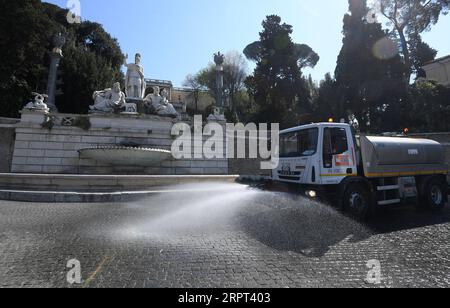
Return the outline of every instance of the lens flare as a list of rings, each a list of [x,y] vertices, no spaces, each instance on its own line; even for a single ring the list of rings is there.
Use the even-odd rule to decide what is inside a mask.
[[[374,46],[372,51],[374,56],[378,59],[383,60],[388,60],[394,58],[398,53],[398,47],[395,42],[391,39],[387,37],[385,37],[376,42]]]

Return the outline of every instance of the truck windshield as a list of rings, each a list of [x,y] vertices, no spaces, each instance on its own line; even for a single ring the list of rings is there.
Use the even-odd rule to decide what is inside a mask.
[[[315,154],[317,150],[318,138],[318,128],[314,128],[283,134],[280,137],[280,158],[311,156]]]

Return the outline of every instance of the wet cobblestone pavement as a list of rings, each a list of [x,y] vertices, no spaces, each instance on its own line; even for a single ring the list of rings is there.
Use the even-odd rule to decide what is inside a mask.
[[[144,201],[125,204],[52,204],[0,202],[0,287],[266,287],[450,287],[450,208],[438,214],[416,209],[411,206],[381,211],[370,224],[362,225],[327,206],[312,202],[291,194],[245,190],[233,186],[227,190],[219,192],[156,196]],[[83,284],[70,286],[66,281],[67,261],[75,258],[81,262]],[[381,284],[373,285],[366,281],[369,270],[367,264],[369,260],[378,260],[381,265]]]

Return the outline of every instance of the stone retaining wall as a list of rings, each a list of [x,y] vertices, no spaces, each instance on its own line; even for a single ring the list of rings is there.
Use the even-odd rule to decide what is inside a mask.
[[[0,124],[0,173],[7,173],[11,171],[11,164],[13,155],[14,143],[14,139],[15,129],[13,125],[7,124]]]
[[[7,118],[0,117],[0,173],[7,173],[11,171],[11,166],[13,154],[14,145],[15,137],[15,125],[20,121],[19,119]]]
[[[57,114],[53,120],[54,126],[51,130],[42,127],[45,117],[41,114],[23,112],[21,121],[16,130],[16,139],[12,164],[12,172],[20,173],[73,174],[147,174],[170,175],[219,175],[228,174],[228,159],[207,160],[203,159],[171,160],[163,162],[159,165],[151,168],[123,168],[110,166],[100,161],[95,161],[81,157],[78,151],[84,149],[102,146],[118,146],[126,144],[131,144],[146,147],[170,150],[174,139],[171,135],[171,129],[176,120],[152,116],[132,116],[96,115],[86,116]],[[84,124],[88,118],[91,126],[89,129],[73,126],[65,126],[61,124],[69,125],[71,121],[76,124],[81,117]]]
[[[271,170],[261,170],[261,163],[264,161],[260,159],[229,159],[229,170],[230,174],[236,174],[248,176],[271,176]]]

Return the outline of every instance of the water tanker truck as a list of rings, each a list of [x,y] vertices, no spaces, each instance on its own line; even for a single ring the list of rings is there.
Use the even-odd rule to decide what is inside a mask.
[[[424,139],[356,135],[353,128],[349,124],[327,123],[318,123],[285,130],[280,133],[280,162],[278,168],[272,171],[272,179],[275,181],[299,185],[308,197],[314,198],[321,195],[325,195],[344,210],[361,219],[365,219],[374,214],[377,207],[398,204],[410,199],[416,200],[418,205],[434,210],[442,209],[448,201],[448,185],[447,180],[448,166],[445,162],[444,147],[437,142]]]

